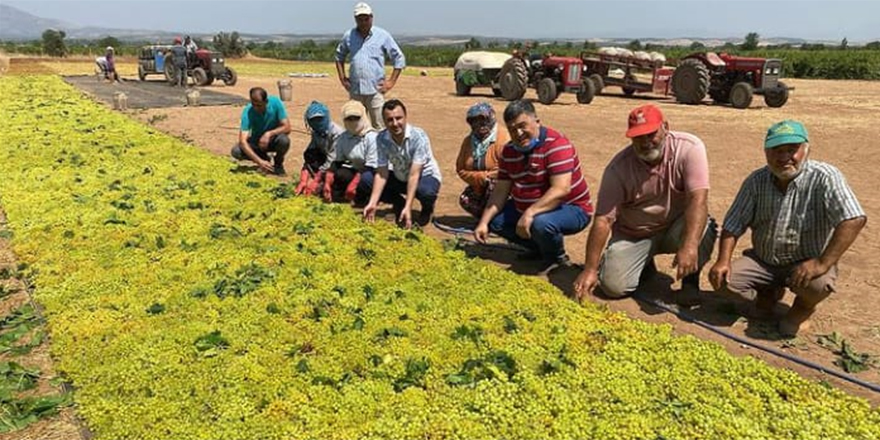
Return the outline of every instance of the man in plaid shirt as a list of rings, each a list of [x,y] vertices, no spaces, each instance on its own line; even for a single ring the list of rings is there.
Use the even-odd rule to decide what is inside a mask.
[[[710,271],[709,278],[715,290],[726,288],[736,293],[755,298],[750,315],[757,318],[773,318],[775,305],[783,298],[786,286],[796,295],[793,305],[779,323],[779,331],[784,336],[793,336],[807,327],[816,306],[834,291],[837,274],[837,262],[854,241],[866,223],[867,218],[858,201],[839,170],[828,164],[809,159],[810,145],[806,128],[797,121],[786,120],[769,127],[764,144],[767,166],[753,172],[744,182],[724,221],[718,260]],[[738,239],[749,227],[752,231],[752,249],[746,250],[741,258],[731,263],[731,258]]]

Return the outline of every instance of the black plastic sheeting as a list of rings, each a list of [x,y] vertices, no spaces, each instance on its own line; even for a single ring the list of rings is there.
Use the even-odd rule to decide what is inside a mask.
[[[100,100],[112,105],[115,92],[123,92],[127,97],[127,107],[133,109],[168,108],[186,106],[186,89],[181,87],[174,87],[163,81],[156,80],[150,81],[124,80],[118,83],[97,80],[95,76],[64,76],[64,80],[69,83]],[[199,101],[201,106],[240,105],[244,105],[249,102],[246,98],[239,96],[214,90],[209,87],[198,87],[200,95]],[[225,86],[219,85],[215,87],[221,89]]]

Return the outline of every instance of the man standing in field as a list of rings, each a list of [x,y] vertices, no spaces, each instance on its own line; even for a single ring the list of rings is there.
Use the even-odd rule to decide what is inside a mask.
[[[541,124],[531,103],[525,100],[518,100],[510,103],[504,111],[504,120],[511,139],[503,148],[495,188],[474,232],[475,241],[486,244],[490,231],[530,250],[529,256],[542,260],[544,268],[572,266],[564,248],[564,236],[578,233],[588,226],[593,209],[588,186],[582,174],[577,152],[571,142],[558,132]]]
[[[351,99],[361,102],[368,111],[374,128],[379,129],[383,128],[382,108],[384,103],[384,94],[390,91],[395,85],[402,70],[405,66],[405,56],[391,35],[385,30],[373,25],[373,15],[371,7],[366,3],[361,2],[354,7],[356,26],[345,33],[336,49],[336,64],[339,81],[350,94]],[[385,78],[384,64],[387,55],[393,63],[391,78]],[[348,55],[352,55],[348,77],[345,71],[345,60]]]
[[[242,114],[238,143],[232,148],[231,155],[238,160],[250,160],[257,164],[261,171],[281,176],[285,175],[284,158],[289,149],[290,143],[288,135],[291,130],[291,125],[284,106],[280,99],[274,96],[268,96],[267,91],[259,86],[251,89],[249,94],[251,103],[244,107]],[[275,152],[274,163],[270,161],[269,152]]]
[[[626,136],[631,139],[631,144],[618,153],[605,169],[600,188],[595,219],[586,246],[585,268],[574,283],[575,296],[580,300],[600,285],[606,297],[620,298],[633,293],[644,279],[655,272],[654,255],[662,253],[675,253],[676,278],[682,280],[682,285],[674,300],[680,305],[689,307],[699,304],[699,273],[704,264],[709,260],[717,234],[715,225],[708,215],[709,174],[706,148],[700,139],[690,134],[671,130],[660,109],[653,105],[646,105],[635,109],[629,115]]]
[[[786,120],[771,126],[765,138],[764,149],[767,165],[755,171],[745,180],[724,220],[718,259],[708,275],[715,290],[726,288],[735,293],[755,298],[750,316],[759,319],[774,318],[774,308],[784,295],[787,286],[796,296],[793,305],[779,323],[779,331],[784,336],[794,336],[807,326],[816,306],[835,291],[838,260],[855,240],[867,221],[866,215],[842,174],[837,168],[822,162],[809,160],[810,145],[806,128],[797,121]],[[746,250],[741,258],[730,264],[737,240],[747,229],[752,229],[752,249]]]
[[[179,36],[174,39],[174,44],[170,51],[172,56],[173,70],[173,86],[186,87],[187,83],[187,56],[186,49],[183,45]]]

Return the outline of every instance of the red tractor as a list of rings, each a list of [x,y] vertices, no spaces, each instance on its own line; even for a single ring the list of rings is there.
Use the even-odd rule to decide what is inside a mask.
[[[537,89],[538,98],[541,103],[548,105],[555,101],[561,92],[576,93],[578,103],[587,104],[591,102],[595,94],[595,87],[592,81],[583,77],[583,60],[574,57],[540,56],[528,60],[523,55],[515,53],[513,58],[509,59],[502,67],[499,82],[501,96],[506,100],[514,100],[522,98],[529,87]]]
[[[226,85],[231,86],[235,85],[237,81],[237,73],[231,68],[226,66],[222,53],[199,48],[192,57],[187,60],[187,76],[192,78],[195,85],[200,86],[206,86],[211,84],[216,80],[222,80]],[[174,79],[173,64],[170,60],[165,63],[166,75],[170,82]]]
[[[687,55],[675,70],[672,77],[672,92],[678,102],[689,104],[701,103],[708,93],[715,103],[730,104],[736,108],[746,108],[750,106],[754,94],[763,95],[765,103],[770,107],[781,107],[787,102],[791,88],[779,80],[782,73],[782,61],[778,59],[751,58],[708,52]]]

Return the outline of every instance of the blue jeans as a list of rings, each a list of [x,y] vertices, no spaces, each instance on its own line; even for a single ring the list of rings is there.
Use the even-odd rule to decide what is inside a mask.
[[[426,215],[433,214],[436,201],[440,190],[441,182],[436,178],[432,176],[422,176],[419,180],[415,197],[420,202],[422,215]],[[396,178],[394,173],[389,172],[388,179],[380,198],[381,201],[392,204],[395,215],[399,217],[402,211],[406,201],[407,182],[399,180]],[[372,189],[372,178],[367,182],[364,181],[364,176],[362,175],[361,183],[368,184]]]
[[[568,235],[573,235],[585,229],[590,221],[590,216],[577,206],[568,204],[563,204],[551,211],[542,213],[535,216],[530,229],[531,239],[525,239],[516,235],[516,226],[522,215],[516,208],[513,200],[509,200],[500,213],[493,218],[489,225],[489,230],[511,242],[539,252],[545,261],[557,261],[566,255],[564,247],[563,236]]]

